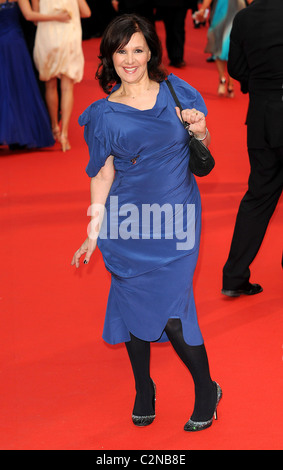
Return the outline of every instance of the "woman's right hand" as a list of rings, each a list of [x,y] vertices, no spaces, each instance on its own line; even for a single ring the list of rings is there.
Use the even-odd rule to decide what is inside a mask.
[[[92,239],[88,237],[81,246],[75,253],[72,259],[71,263],[72,267],[74,264],[78,269],[80,265],[80,260],[81,256],[85,254],[84,263],[84,264],[88,264],[92,255],[96,248],[97,244],[97,239]]]

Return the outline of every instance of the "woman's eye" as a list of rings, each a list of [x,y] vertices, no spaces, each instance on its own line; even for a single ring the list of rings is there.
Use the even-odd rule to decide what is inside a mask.
[[[121,50],[117,50],[116,53],[119,54],[126,54],[126,51],[123,49],[119,49]],[[137,49],[133,52],[138,53],[143,53],[143,50],[141,49]]]

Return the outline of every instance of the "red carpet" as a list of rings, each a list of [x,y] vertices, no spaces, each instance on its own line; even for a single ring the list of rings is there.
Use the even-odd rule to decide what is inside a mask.
[[[83,139],[83,132],[77,123],[78,117],[88,104],[103,95],[93,78],[96,69],[99,40],[94,39],[84,42],[86,64],[84,81],[75,87],[75,107],[72,118],[70,136],[72,150],[64,155],[58,145],[49,150],[11,153],[2,148],[0,152],[1,222],[0,240],[1,244],[0,325],[1,337],[0,450],[135,450],[278,449],[282,447],[282,311],[282,200],[273,217],[261,249],[252,267],[252,281],[263,285],[264,292],[252,298],[227,299],[220,294],[222,268],[228,253],[238,204],[246,188],[249,169],[246,147],[246,130],[244,124],[248,101],[236,85],[235,100],[217,98],[217,80],[215,64],[207,64],[204,50],[207,29],[194,30],[188,14],[186,53],[187,68],[176,72],[201,92],[209,109],[208,126],[213,138],[211,148],[216,159],[216,167],[210,176],[198,180],[203,202],[203,230],[199,262],[195,279],[195,292],[199,318],[209,356],[213,378],[223,387],[223,398],[219,406],[218,419],[210,429],[196,434],[184,433],[183,426],[190,416],[193,405],[193,388],[191,378],[169,344],[152,345],[152,375],[157,385],[157,418],[149,428],[135,428],[130,419],[134,397],[134,385],[128,359],[123,345],[109,347],[101,338],[110,278],[103,265],[101,255],[98,251],[89,265],[77,271],[70,266],[72,255],[85,238],[88,219],[86,212],[89,202],[89,180],[84,170],[88,160],[88,152]],[[158,30],[164,42],[163,25],[158,22]],[[164,63],[169,63],[165,52]]]

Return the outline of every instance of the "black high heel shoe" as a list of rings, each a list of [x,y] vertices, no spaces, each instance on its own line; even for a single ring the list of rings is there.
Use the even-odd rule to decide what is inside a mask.
[[[217,419],[217,407],[222,397],[222,390],[218,383],[214,382],[216,389],[217,394],[216,403],[215,409],[212,417],[210,420],[201,422],[197,422],[190,419],[189,420],[185,425],[184,428],[185,431],[194,432],[203,430],[211,426],[213,422],[213,417],[216,421]]]
[[[154,391],[153,399],[152,401],[154,413],[153,415],[140,416],[132,414],[132,418],[133,424],[134,424],[141,427],[149,425],[153,422],[156,416],[155,413],[156,392],[156,386],[152,379],[151,380],[153,385]]]

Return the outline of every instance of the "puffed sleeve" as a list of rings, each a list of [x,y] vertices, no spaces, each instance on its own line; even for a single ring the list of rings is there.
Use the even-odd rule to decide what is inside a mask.
[[[107,159],[111,153],[111,149],[106,120],[105,112],[104,99],[95,102],[86,109],[80,116],[78,121],[81,126],[84,126],[84,137],[88,146],[90,159],[86,168],[86,173],[91,177],[97,176],[96,175],[104,165]]]
[[[173,86],[177,96],[184,110],[185,109],[190,109],[194,108],[207,115],[207,108],[203,99],[200,93],[194,88],[186,82],[178,77],[171,73],[168,77]]]

